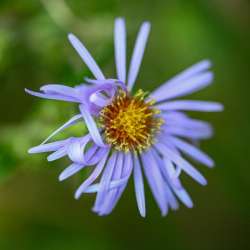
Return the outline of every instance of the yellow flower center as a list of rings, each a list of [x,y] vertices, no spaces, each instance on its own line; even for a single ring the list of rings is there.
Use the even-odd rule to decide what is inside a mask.
[[[141,151],[146,149],[151,146],[154,142],[155,135],[159,130],[164,121],[160,118],[155,116],[161,112],[157,109],[152,107],[154,101],[145,102],[146,93],[140,90],[134,95],[136,96],[131,96],[123,90],[119,90],[117,95],[113,99],[112,103],[102,109],[100,113],[100,121],[103,128],[106,141],[113,146],[116,150],[128,152],[129,151]]]

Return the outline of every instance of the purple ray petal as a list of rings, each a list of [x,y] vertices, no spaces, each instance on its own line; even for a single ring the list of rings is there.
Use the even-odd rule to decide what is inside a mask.
[[[177,84],[181,84],[181,82],[185,80],[201,73],[208,70],[211,66],[211,62],[208,60],[203,60],[193,65],[180,73],[169,80],[165,83],[162,84],[167,85],[169,86],[167,87],[173,86]]]
[[[203,60],[199,62],[186,69],[180,73],[168,80],[164,83],[160,85],[157,89],[152,92],[152,94],[157,94],[162,90],[166,88],[174,87],[183,83],[183,81],[187,80],[204,72],[205,71],[207,71],[211,66],[211,62],[208,60]]]
[[[182,113],[177,112],[173,114],[172,113],[162,113],[161,116],[166,122],[167,123],[163,125],[165,126],[172,127],[172,126],[176,127],[180,127],[194,130],[195,129],[201,130],[212,131],[212,128],[210,124],[201,120],[193,119],[190,118],[186,115]]]
[[[158,164],[168,184],[176,195],[186,206],[190,208],[193,207],[193,203],[190,197],[183,187],[182,186],[178,178],[176,180],[178,180],[179,184],[177,185],[176,185],[175,178],[171,178],[168,171],[164,171],[170,167],[165,165],[171,165],[171,169],[173,166],[173,165],[170,160],[165,158],[165,162],[161,160],[159,155],[158,154],[155,150],[152,150],[156,158],[157,160],[158,158]],[[171,190],[167,190],[167,188],[166,187],[167,194],[169,198],[170,206],[174,208],[172,209],[176,209],[178,208],[178,204],[173,195]]]
[[[117,180],[111,181],[110,180],[109,186],[107,191],[110,191],[114,189],[120,188],[126,184],[127,180],[127,178],[122,178]],[[88,186],[84,192],[85,193],[93,193],[100,192],[101,188],[101,183],[97,183],[90,186]],[[101,207],[103,204],[103,202],[100,207],[101,208],[97,209],[93,208],[93,211],[97,212],[101,211],[102,208]],[[106,192],[103,198],[105,200],[107,193],[108,192]]]
[[[107,152],[108,150],[109,152],[109,148],[100,148],[96,145],[92,147],[86,152],[85,157],[86,161],[88,165],[94,165],[98,163],[104,156]]]
[[[165,116],[163,113],[161,117],[165,119],[165,123],[162,127],[162,128],[165,132],[169,134],[173,134],[186,137],[189,138],[193,136],[196,138],[197,136],[201,136],[201,139],[208,138],[212,136],[213,134],[213,130],[212,126],[208,123],[200,120],[192,119],[188,118],[187,116],[179,117],[173,118],[175,117]]]
[[[133,53],[128,74],[128,90],[131,91],[132,89],[138,74],[139,70],[142,60],[148,37],[150,30],[150,23],[148,22],[144,22],[141,27],[137,37]]]
[[[197,170],[189,163],[184,159],[175,153],[168,147],[165,145],[161,143],[158,143],[154,145],[157,149],[163,156],[172,161],[178,166],[184,170],[187,174],[195,180],[202,185],[206,185],[207,183],[206,179],[202,176],[200,172]]]
[[[91,102],[100,107],[102,107],[107,106],[110,102],[111,100],[108,98],[104,96],[99,93],[94,93],[90,96],[90,100],[89,98],[90,102]]]
[[[148,181],[150,187],[154,197],[160,209],[163,216],[167,214],[168,210],[166,198],[164,188],[164,181],[157,165],[157,163],[151,151],[150,150],[142,154],[142,159],[144,171]]]
[[[196,111],[211,112],[215,112],[222,111],[224,106],[219,103],[215,102],[200,101],[184,100],[177,100],[179,101],[174,101],[166,102],[156,105],[157,108],[164,111],[178,110],[191,111]]]
[[[168,183],[166,183],[165,188],[166,195],[169,206],[172,210],[176,210],[179,209],[179,204],[171,189],[170,188]]]
[[[104,144],[104,143],[101,136],[96,124],[93,118],[90,114],[88,110],[82,105],[79,106],[81,107],[79,107],[82,114],[86,123],[87,129],[88,127],[89,132],[91,135],[93,140],[98,146],[102,147],[106,147],[108,145]]]
[[[78,102],[80,101],[75,98],[68,96],[61,95],[55,94],[49,94],[37,92],[27,89],[25,89],[25,92],[31,95],[42,98],[46,99],[57,100],[71,102]]]
[[[82,165],[74,163],[70,165],[70,166],[63,170],[63,171],[59,176],[59,181],[62,181],[70,177],[81,170],[81,169],[85,167],[85,165]]]
[[[56,151],[48,156],[47,159],[49,161],[54,161],[63,157],[67,155],[67,151],[64,146],[63,148],[61,148]]]
[[[126,154],[125,155],[124,164],[122,174],[122,179],[120,180],[125,179],[124,184],[119,187],[118,188],[118,192],[113,202],[111,207],[110,208],[107,212],[108,215],[113,209],[115,207],[121,196],[126,187],[128,181],[132,172],[133,166],[132,157],[130,152]]]
[[[138,158],[135,154],[134,159],[134,182],[136,198],[138,209],[140,213],[141,216],[144,217],[146,216],[145,197],[144,188],[143,176],[142,175],[140,163]]]
[[[152,149],[152,153],[153,153],[159,167],[162,173],[164,178],[165,178],[165,189],[167,200],[168,203],[171,208],[171,209],[176,210],[180,207],[179,206],[178,202],[173,193],[170,187],[168,176],[165,165],[165,163],[161,157],[158,153],[153,147]]]
[[[107,193],[109,190],[109,188],[111,180],[115,166],[118,154],[117,152],[113,152],[111,156],[108,161],[105,169],[103,173],[102,177],[100,181],[100,185],[94,206],[93,210],[97,212],[101,211],[100,210]]]
[[[75,199],[79,199],[82,193],[84,193],[85,189],[90,185],[98,178],[104,167],[108,156],[109,152],[108,150],[101,160],[97,165],[94,170],[91,174],[78,188],[75,193]]]
[[[169,184],[175,194],[188,208],[192,208],[193,207],[193,203],[191,198],[184,188],[183,187],[178,177],[176,178],[172,178],[168,175],[165,176],[168,181]],[[166,163],[168,168],[171,164],[173,166],[172,162],[170,161],[171,160],[165,159],[165,165]]]
[[[68,143],[67,150],[68,155],[71,160],[76,163],[81,164],[86,164],[85,156],[84,154],[85,148],[89,142],[91,138],[90,134],[88,134],[83,137],[79,139],[79,138],[74,139],[74,138],[72,139],[70,143]]]
[[[115,21],[114,33],[114,37],[115,55],[116,67],[118,79],[125,83],[126,79],[126,31],[125,22],[123,18],[117,18]]]
[[[98,212],[99,212],[99,215],[107,215],[112,207],[113,203],[117,197],[118,193],[118,188],[111,190],[107,193],[107,194],[103,203],[103,204]],[[115,181],[121,179],[122,172],[123,168],[124,160],[124,156],[123,152],[119,152],[117,158],[116,165],[112,176],[112,180],[110,181]]]
[[[199,140],[203,139],[207,139],[211,137],[212,135],[212,130],[210,129],[196,129],[196,131],[194,127],[193,129],[182,127],[167,126],[165,127],[164,125],[164,131],[166,135],[171,135],[178,136],[189,139],[194,139],[194,140],[198,139]]]
[[[173,163],[168,159],[165,157],[162,159],[154,148],[152,151],[155,157],[156,158],[161,171],[168,184],[169,184],[170,180],[172,184],[177,188],[181,188],[181,186],[178,178],[180,174],[180,167],[176,166],[178,167],[175,168]]]
[[[188,155],[199,162],[209,167],[213,167],[214,165],[214,163],[212,159],[206,154],[199,149],[192,145],[178,138],[171,137],[169,139],[175,146]]]
[[[173,162],[168,159],[164,157],[163,159],[165,172],[169,177],[169,178],[173,184],[177,188],[181,188],[181,186],[178,178],[181,172],[181,168],[178,166],[177,165],[175,169]],[[163,170],[162,172],[164,172]]]
[[[75,35],[71,34],[69,34],[68,37],[69,40],[72,45],[78,53],[79,55],[88,67],[89,69],[98,80],[104,80],[105,78],[101,70],[89,52],[81,42]]]
[[[169,121],[170,120],[179,121],[180,119],[182,120],[187,118],[188,117],[185,113],[178,111],[169,111],[161,113],[161,115],[160,116],[164,118],[164,119]]]
[[[68,142],[68,139],[64,140],[62,140],[46,144],[42,144],[31,148],[28,150],[28,153],[32,154],[35,153],[42,153],[51,151],[55,151],[62,147],[63,146]]]
[[[44,85],[39,89],[42,91],[46,94],[54,94],[66,96],[71,97],[77,99],[78,99],[77,93],[75,89],[76,88],[69,87],[64,85],[56,84],[46,84],[48,85]]]
[[[45,139],[42,143],[43,144],[44,144],[51,139],[51,138],[65,129],[77,123],[79,121],[77,120],[83,119],[82,115],[80,114],[74,116],[60,127],[52,133],[51,132],[50,136]]]
[[[172,187],[174,191],[174,192],[176,195],[182,202],[184,204],[189,208],[192,208],[193,207],[193,203],[191,198],[187,192],[184,188],[176,188],[175,185],[172,185]]]
[[[213,75],[212,72],[206,72],[198,75],[196,75],[190,78],[185,80],[180,84],[170,85],[172,86],[163,85],[160,87],[150,95],[151,97],[152,98],[157,100],[157,102],[174,98],[179,97],[193,93],[201,89],[206,87],[211,83],[213,79]]]

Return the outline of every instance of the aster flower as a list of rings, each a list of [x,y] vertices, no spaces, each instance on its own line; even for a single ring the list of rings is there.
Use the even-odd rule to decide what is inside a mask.
[[[180,175],[184,172],[201,185],[206,185],[207,182],[203,175],[186,160],[186,156],[208,167],[214,167],[214,161],[196,146],[198,141],[212,137],[212,127],[206,122],[190,118],[184,111],[195,111],[208,112],[221,111],[223,108],[221,104],[213,102],[188,100],[173,100],[203,89],[213,82],[213,74],[209,70],[211,64],[209,60],[204,60],[192,66],[164,83],[150,94],[141,90],[133,94],[132,90],[137,78],[150,30],[150,22],[144,22],[139,31],[135,44],[128,73],[126,69],[126,34],[125,23],[122,18],[115,19],[114,36],[115,58],[117,75],[114,79],[106,78],[97,64],[83,44],[73,34],[69,34],[68,38],[74,48],[96,78],[92,79],[86,78],[83,84],[73,87],[57,84],[49,84],[41,87],[41,93],[25,89],[27,93],[38,97],[77,103],[79,107],[79,112],[54,132],[40,145],[30,149],[29,153],[51,152],[47,159],[51,161],[67,156],[72,163],[58,176],[60,181],[64,180],[85,168],[90,167],[92,171],[88,178],[84,180],[74,194],[77,199],[84,193],[97,193],[93,210],[100,215],[107,215],[112,211],[125,189],[129,179],[133,174],[136,200],[140,214],[144,217],[146,213],[143,174],[145,176],[162,215],[166,215],[169,209],[175,210],[179,207],[177,198],[188,207],[192,207],[193,203],[189,195],[182,185]],[[58,141],[48,142],[53,136],[78,122],[85,122],[89,132],[81,137],[73,137]]]

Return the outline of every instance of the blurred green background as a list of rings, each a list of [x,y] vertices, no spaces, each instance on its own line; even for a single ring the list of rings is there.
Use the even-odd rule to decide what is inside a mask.
[[[113,0],[29,0],[0,0],[0,111],[1,115],[0,126],[0,250],[42,250],[95,249],[99,250],[156,249],[206,249],[249,249],[250,202],[249,195],[250,154],[249,147],[250,101],[249,94],[250,88],[249,77],[250,63],[249,0],[202,0],[198,1],[174,0],[123,1]],[[211,170],[197,166],[208,179],[208,186],[201,187],[188,178],[184,180],[187,188],[196,204],[192,210],[182,206],[178,212],[171,212],[166,218],[162,218],[147,188],[147,219],[140,218],[136,206],[132,180],[114,212],[109,217],[99,217],[90,211],[95,196],[87,195],[78,201],[73,198],[73,192],[85,177],[80,174],[60,184],[57,180],[57,176],[68,163],[65,159],[51,163],[46,162],[45,155],[27,155],[27,149],[40,143],[51,131],[69,118],[76,110],[75,105],[41,100],[24,94],[24,88],[38,89],[44,83],[63,83],[73,86],[80,83],[85,75],[90,77],[90,73],[67,41],[67,33],[72,32],[78,35],[84,42],[103,69],[106,75],[114,76],[113,29],[113,21],[116,16],[126,16],[128,35],[128,52],[130,56],[136,33],[142,20],[152,21],[152,31],[136,87],[151,90],[186,67],[204,58],[211,58],[214,64],[215,84],[192,97],[196,98],[209,99],[225,103],[225,112],[217,114],[193,114],[197,117],[210,121],[214,124],[216,132],[214,138],[202,144],[202,148],[215,159],[217,167]],[[66,130],[68,134],[80,134],[85,130],[81,126]]]

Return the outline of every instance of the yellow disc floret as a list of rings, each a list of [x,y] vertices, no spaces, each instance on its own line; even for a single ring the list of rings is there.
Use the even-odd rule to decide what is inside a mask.
[[[161,112],[157,109],[152,107],[154,101],[145,102],[146,93],[140,89],[134,96],[131,96],[126,92],[120,89],[117,94],[109,105],[103,108],[100,113],[100,121],[103,128],[106,141],[113,146],[116,150],[123,151],[141,151],[146,149],[154,143],[154,139],[155,135],[159,130],[163,122],[161,118],[156,117],[156,113],[157,114]]]

